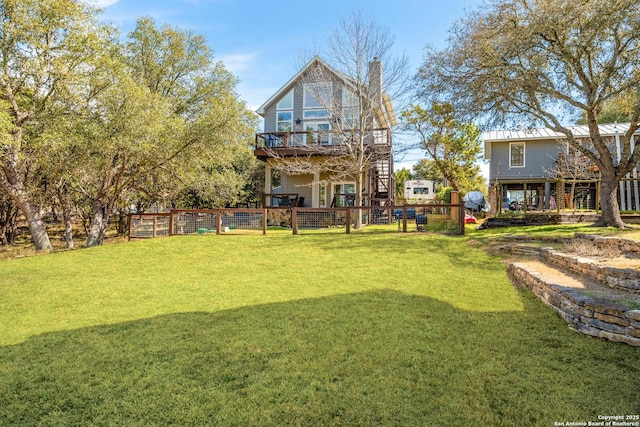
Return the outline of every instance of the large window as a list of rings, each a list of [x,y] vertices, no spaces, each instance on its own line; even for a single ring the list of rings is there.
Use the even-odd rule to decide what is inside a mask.
[[[325,109],[315,109],[313,110],[304,110],[303,113],[303,117],[305,120],[324,119],[330,117],[329,111]]]
[[[280,99],[276,105],[277,115],[277,132],[291,132],[293,129],[293,90],[291,90]],[[285,140],[283,137],[279,137],[279,145],[283,144]]]
[[[509,148],[510,153],[509,158],[509,167],[525,167],[525,142],[519,142],[517,143],[510,143]]]
[[[307,132],[305,135],[305,143],[308,145],[314,145],[318,143],[325,145],[331,144],[330,132],[330,123],[326,122],[312,122],[308,123],[306,121],[304,127]]]
[[[309,83],[304,85],[303,100],[303,109],[325,109],[330,105],[332,100],[331,91],[331,84],[327,83]]]
[[[277,104],[276,107],[277,110],[293,110],[293,90],[290,90],[287,94],[283,96]]]
[[[353,129],[359,127],[359,115],[358,100],[354,93],[344,87],[342,94],[342,104],[343,126],[344,129]]]
[[[327,193],[327,184],[322,182],[319,186],[319,207],[326,207],[327,205],[326,197]]]
[[[303,119],[307,120],[328,119],[331,115],[329,108],[332,102],[331,89],[331,85],[328,83],[309,83],[304,85],[303,96]]]
[[[277,132],[288,132],[292,131],[293,119],[293,113],[290,111],[281,111],[277,113]]]

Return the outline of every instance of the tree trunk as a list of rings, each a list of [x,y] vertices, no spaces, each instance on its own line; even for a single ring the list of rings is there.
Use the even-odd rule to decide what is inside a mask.
[[[575,190],[576,185],[576,181],[574,180],[571,181],[570,191],[570,195],[569,199],[568,208],[574,210]]]
[[[46,228],[38,210],[33,205],[30,200],[26,199],[27,200],[17,201],[17,203],[25,217],[26,218],[35,247],[36,251],[47,251],[52,249],[49,237],[47,233]]]
[[[90,225],[88,229],[86,246],[90,247],[102,245],[108,224],[110,214],[106,211],[109,210],[99,201],[94,201],[92,204],[92,212]]]
[[[58,196],[62,211],[63,221],[65,226],[65,230],[64,235],[67,249],[74,249],[73,232],[73,217],[70,204],[67,198],[66,192],[62,186],[58,186]]]
[[[3,182],[3,186],[11,198],[15,203],[26,218],[35,247],[36,251],[47,251],[52,249],[49,237],[39,211],[32,202],[25,187],[24,179],[20,171],[18,153],[11,151],[5,155],[5,160],[3,166],[6,181]]]
[[[614,178],[604,179],[602,180],[600,192],[601,216],[599,220],[593,225],[599,227],[608,227],[625,228],[626,224],[622,221],[618,204],[618,198],[617,194],[618,190],[618,179],[614,175]]]
[[[15,241],[19,211],[17,207],[11,198],[7,196],[3,197],[0,197],[0,244],[4,246],[12,245]]]
[[[363,179],[363,175],[361,171],[357,174],[354,205],[356,207],[362,207],[362,197]],[[363,224],[362,209],[355,209],[356,216],[355,221],[355,229],[359,230],[363,228]]]
[[[66,211],[64,212],[63,212],[65,228],[65,233],[64,233],[66,245],[67,249],[73,249],[74,247],[73,234],[73,229],[72,218]]]

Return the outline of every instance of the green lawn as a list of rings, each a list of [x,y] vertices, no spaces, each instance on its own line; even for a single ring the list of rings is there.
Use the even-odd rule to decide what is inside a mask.
[[[272,233],[265,236],[192,236],[148,240],[0,262],[0,425],[253,425],[548,426],[567,421],[597,421],[598,415],[640,414],[640,348],[605,342],[568,331],[567,324],[528,292],[515,290],[506,277],[504,263],[470,244],[473,237],[450,237],[422,234],[293,235]]]

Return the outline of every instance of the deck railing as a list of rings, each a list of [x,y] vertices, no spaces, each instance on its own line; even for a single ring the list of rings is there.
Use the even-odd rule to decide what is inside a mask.
[[[349,132],[345,131],[330,130],[326,131],[302,131],[280,132],[267,132],[255,134],[255,148],[270,148],[274,149],[283,148],[308,147],[327,147],[344,145],[349,143]],[[364,144],[376,144],[391,145],[391,133],[389,129],[385,128],[378,128],[364,132]]]

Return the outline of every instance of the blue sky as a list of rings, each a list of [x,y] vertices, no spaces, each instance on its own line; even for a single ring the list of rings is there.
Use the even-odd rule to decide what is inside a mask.
[[[297,72],[297,58],[300,52],[325,43],[328,34],[337,28],[339,18],[358,10],[381,26],[387,27],[395,37],[395,48],[399,54],[404,53],[410,58],[412,73],[418,70],[424,47],[429,44],[437,48],[444,47],[451,24],[479,5],[480,0],[340,0],[326,0],[313,2],[305,0],[111,0],[88,0],[103,8],[102,20],[113,24],[125,34],[134,28],[136,19],[142,16],[151,16],[158,25],[167,24],[203,35],[215,54],[240,81],[238,91],[241,97],[253,111],[262,104]],[[418,152],[409,154],[395,168],[406,166],[423,156]]]

